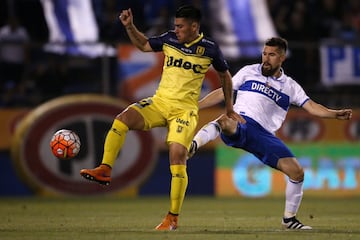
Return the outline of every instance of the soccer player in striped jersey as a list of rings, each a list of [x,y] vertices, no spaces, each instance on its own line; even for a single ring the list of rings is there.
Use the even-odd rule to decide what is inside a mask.
[[[156,127],[167,127],[168,133],[166,141],[169,147],[170,171],[172,176],[170,194],[170,210],[163,220],[155,229],[160,230],[176,230],[178,218],[184,198],[188,182],[186,163],[188,153],[198,121],[198,104],[202,83],[206,73],[211,65],[217,70],[222,86],[225,102],[226,116],[237,121],[243,120],[233,109],[232,98],[233,93],[231,76],[226,62],[217,44],[200,33],[201,11],[187,4],[176,11],[174,23],[175,29],[158,36],[148,38],[137,29],[134,24],[131,9],[123,10],[119,18],[126,29],[128,35],[133,44],[142,51],[146,52],[155,51],[162,51],[165,56],[162,77],[155,95],[140,101],[129,106],[114,119],[113,124],[106,137],[104,145],[104,152],[101,165],[93,169],[81,169],[80,174],[87,179],[106,185],[110,184],[111,178],[111,170],[119,152],[123,145],[128,130],[149,130]]]
[[[224,143],[229,146],[245,150],[253,154],[265,164],[284,173],[288,178],[285,194],[286,198],[284,215],[281,224],[288,229],[312,229],[311,227],[303,224],[297,219],[296,215],[302,199],[303,193],[302,189],[304,177],[304,171],[294,155],[282,141],[275,136],[275,132],[281,127],[291,104],[301,107],[314,116],[344,120],[349,120],[352,116],[352,109],[333,110],[317,103],[310,99],[299,84],[285,73],[281,66],[285,60],[288,45],[286,39],[274,37],[267,40],[263,48],[261,64],[246,65],[233,76],[233,88],[236,93],[236,98],[233,109],[246,120],[245,124],[233,120],[225,115],[222,115],[215,120],[203,126],[195,136],[190,149],[190,158],[197,149],[220,135]],[[218,89],[205,96],[199,103],[200,109],[211,106],[220,102],[224,99],[222,92]]]

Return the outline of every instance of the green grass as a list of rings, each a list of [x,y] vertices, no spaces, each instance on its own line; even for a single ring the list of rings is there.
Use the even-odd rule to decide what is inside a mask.
[[[319,240],[328,239],[360,239],[360,198],[331,199],[311,198],[304,198],[298,217],[301,221],[314,227],[313,231],[288,231],[282,230],[280,224],[284,203],[283,198],[265,198],[261,199],[192,197],[188,196],[184,203],[178,229],[173,232],[158,232],[153,229],[162,219],[167,211],[169,203],[167,197],[145,197],[130,199],[117,198],[113,197],[81,198],[0,198],[0,240],[17,239],[21,240],[32,239],[40,240],[45,239],[89,240],[96,239],[131,239],[135,240],[168,239],[190,240],[203,239],[207,240],[244,239],[314,239]]]

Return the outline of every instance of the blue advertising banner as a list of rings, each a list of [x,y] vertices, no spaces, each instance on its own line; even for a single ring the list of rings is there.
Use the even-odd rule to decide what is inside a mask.
[[[323,84],[327,86],[338,85],[349,85],[360,84],[360,46],[338,44],[323,42],[320,47],[321,63],[321,79]]]

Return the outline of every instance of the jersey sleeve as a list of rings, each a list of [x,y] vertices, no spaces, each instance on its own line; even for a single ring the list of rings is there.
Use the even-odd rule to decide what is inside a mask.
[[[241,68],[232,78],[233,88],[235,90],[239,90],[241,85],[244,83],[244,78],[246,70],[246,67]]]
[[[154,52],[158,52],[163,50],[163,45],[165,41],[165,39],[167,39],[168,32],[166,32],[159,36],[154,36],[149,38],[149,43]]]
[[[307,95],[302,87],[294,80],[290,78],[292,83],[293,94],[292,95],[291,104],[302,107],[304,103],[310,99]]]
[[[220,72],[224,72],[229,69],[228,63],[227,62],[224,58],[222,52],[217,44],[215,42],[214,48],[215,52],[212,64],[215,69]]]

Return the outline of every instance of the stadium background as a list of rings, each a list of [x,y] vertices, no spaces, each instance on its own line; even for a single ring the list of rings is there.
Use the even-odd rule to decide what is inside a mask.
[[[2,1],[0,7],[0,26],[5,26],[9,16],[16,16],[28,33],[29,40],[23,43],[0,40],[0,46],[3,50],[9,43],[24,47],[27,55],[23,60],[24,69],[19,79],[11,74],[1,58],[0,161],[0,196],[55,195],[90,195],[113,194],[121,196],[156,195],[168,195],[169,177],[167,149],[163,142],[166,133],[164,129],[155,129],[145,134],[135,133],[130,135],[114,171],[117,180],[109,190],[83,181],[78,174],[78,168],[96,165],[102,150],[102,141],[114,115],[130,102],[152,94],[161,74],[162,54],[141,53],[130,44],[123,30],[116,19],[119,10],[128,7],[133,7],[136,23],[140,29],[148,34],[160,31],[169,25],[172,10],[178,5],[189,1],[132,1],[124,4],[120,1],[90,1],[99,32],[96,41],[75,43],[71,42],[56,43],[69,49],[82,45],[90,46],[89,51],[100,43],[114,50],[109,53],[90,57],[85,54],[75,55],[71,52],[55,53],[44,49],[49,39],[50,30],[45,18],[41,1],[31,0]],[[235,6],[251,17],[251,4],[255,3],[265,5],[275,33],[288,38],[290,45],[290,55],[284,67],[286,72],[299,82],[313,99],[333,108],[350,107],[355,109],[353,120],[345,122],[312,118],[296,107],[291,110],[285,123],[278,133],[296,154],[306,170],[306,180],[304,186],[307,195],[325,195],[332,197],[360,195],[360,154],[359,150],[360,126],[360,99],[358,95],[360,79],[360,53],[359,49],[360,9],[358,1],[284,1],[249,1],[247,6]],[[224,147],[217,139],[203,148],[188,163],[189,181],[188,195],[263,197],[283,194],[285,184],[283,176],[263,166],[253,157],[241,151]],[[70,127],[78,132],[83,142],[83,147],[78,158],[69,162],[60,162],[53,158],[47,144],[52,131],[62,127]],[[245,64],[259,61],[257,54],[263,41],[255,34],[253,39],[244,38],[239,32],[234,31],[217,40],[224,49],[229,48],[227,39],[236,36],[235,48],[238,55],[227,55],[233,73]],[[200,112],[200,126],[221,113],[221,105]],[[202,95],[219,86],[213,70],[207,74]],[[216,22],[204,21],[203,30],[216,38]],[[205,17],[212,16],[212,5],[207,1],[193,1],[205,10]],[[233,12],[225,8],[224,12],[231,16]],[[229,7],[235,1],[226,1]],[[35,170],[41,167],[41,172]]]

